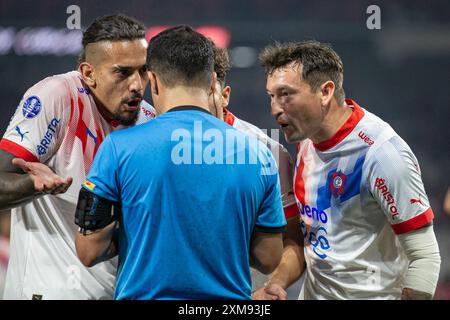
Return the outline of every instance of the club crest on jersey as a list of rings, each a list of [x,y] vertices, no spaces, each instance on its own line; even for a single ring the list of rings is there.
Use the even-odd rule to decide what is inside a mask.
[[[40,100],[37,96],[31,96],[27,98],[23,104],[22,110],[23,116],[27,119],[31,119],[35,117],[40,113],[42,106],[42,104]]]
[[[330,188],[331,186],[331,191],[334,197],[338,197],[343,193],[345,184],[345,175],[341,172],[340,171],[338,172],[333,173]]]

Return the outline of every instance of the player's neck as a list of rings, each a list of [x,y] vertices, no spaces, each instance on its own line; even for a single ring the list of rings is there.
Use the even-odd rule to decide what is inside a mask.
[[[176,88],[166,89],[165,95],[160,98],[161,103],[158,107],[158,113],[164,113],[178,106],[189,105],[196,106],[206,110],[206,111],[211,112],[208,106],[208,97],[206,92],[202,89],[179,87],[174,87]]]
[[[328,140],[334,136],[352,115],[353,110],[351,107],[344,103],[344,105],[340,106],[336,104],[331,106],[327,114],[325,116],[321,128],[311,139],[315,144],[317,144]]]
[[[100,101],[101,100],[97,99],[96,95],[92,93],[92,97],[94,101],[96,107],[102,117],[109,122],[110,121],[114,119],[113,116],[107,109]]]

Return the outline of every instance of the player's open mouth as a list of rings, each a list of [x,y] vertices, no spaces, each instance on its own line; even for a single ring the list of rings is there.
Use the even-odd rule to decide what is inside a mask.
[[[128,111],[134,111],[139,109],[139,104],[140,106],[141,99],[136,99],[134,100],[130,100],[129,102],[125,103],[125,109]]]

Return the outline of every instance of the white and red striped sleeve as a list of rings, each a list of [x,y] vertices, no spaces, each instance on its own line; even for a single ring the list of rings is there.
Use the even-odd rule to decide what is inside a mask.
[[[50,77],[41,81],[29,89],[23,97],[13,116],[3,137],[0,141],[0,149],[1,149],[27,161],[44,163],[52,156],[64,135],[66,119],[66,114],[70,112],[70,93],[63,79],[56,77]]]
[[[367,160],[366,164],[369,168],[368,180],[369,190],[380,206],[387,217],[393,229],[396,234],[403,234],[422,227],[432,221],[434,217],[421,177],[420,167],[415,156],[407,144],[399,136],[394,136],[377,149]]]

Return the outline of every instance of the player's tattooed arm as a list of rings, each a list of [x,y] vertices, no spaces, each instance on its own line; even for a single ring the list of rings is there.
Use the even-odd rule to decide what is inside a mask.
[[[24,174],[22,170],[12,164],[13,155],[0,149],[0,210],[9,209],[25,203],[31,200],[36,196],[33,181],[29,175]]]
[[[27,162],[22,159],[16,158],[10,153],[0,150],[0,210],[8,209],[22,205],[45,193],[57,194],[65,192],[72,182],[72,178],[64,179],[58,176],[49,168],[45,165],[37,162]]]
[[[28,175],[6,172],[0,172],[0,210],[6,210],[20,205],[25,204],[33,199],[37,196],[35,193],[33,182]]]

